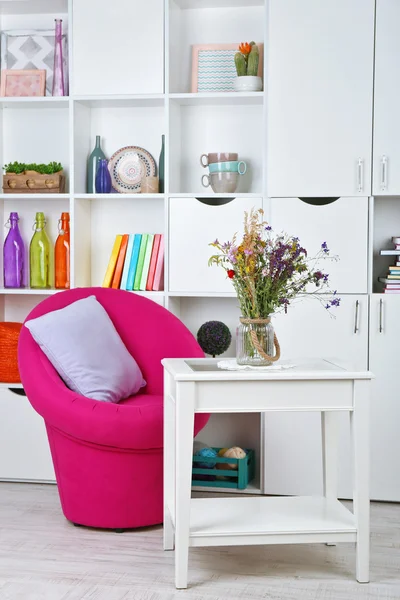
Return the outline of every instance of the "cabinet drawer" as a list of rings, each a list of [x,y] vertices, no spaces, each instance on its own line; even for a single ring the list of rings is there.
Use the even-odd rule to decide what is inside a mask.
[[[169,288],[170,292],[195,293],[225,293],[234,292],[233,287],[222,268],[216,266],[208,267],[208,261],[214,250],[209,244],[217,238],[221,241],[231,240],[235,233],[242,234],[243,228],[244,212],[256,208],[262,208],[262,198],[236,198],[230,201],[218,200],[225,204],[210,205],[194,198],[171,198],[169,207],[170,215],[169,270]]]
[[[321,261],[320,265],[323,271],[330,274],[330,285],[340,293],[367,293],[368,221],[368,197],[342,197],[330,203],[322,205],[309,204],[297,198],[275,198],[271,200],[271,224],[275,231],[285,230],[289,234],[299,237],[302,245],[306,248],[310,256],[314,256],[319,250],[322,242],[326,241],[333,255],[338,255],[339,261]]]
[[[55,476],[47,436],[43,419],[36,413],[25,396],[18,395],[3,387],[0,391],[0,479],[6,480],[55,481]]]

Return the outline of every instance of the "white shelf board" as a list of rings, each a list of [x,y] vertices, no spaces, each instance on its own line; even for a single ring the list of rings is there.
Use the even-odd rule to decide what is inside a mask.
[[[165,99],[165,94],[153,94],[149,95],[120,95],[98,96],[73,96],[74,101],[89,107],[94,108],[143,107],[159,107],[164,105]]]
[[[215,537],[220,545],[240,544],[240,539],[252,538],[253,541],[258,537],[262,543],[268,543],[268,536],[271,536],[271,543],[279,543],[279,538],[286,542],[288,536],[292,536],[291,542],[304,542],[305,536],[332,535],[347,535],[346,541],[355,541],[356,527],[354,515],[337,500],[333,500],[322,497],[262,497],[221,498],[196,498],[191,500],[190,521],[190,543],[195,546],[210,545],[210,540]]]
[[[6,109],[44,109],[46,110],[56,108],[68,109],[69,105],[69,97],[52,97],[6,97],[0,98],[0,107]]]
[[[195,193],[191,192],[183,193],[170,193],[167,195],[171,198],[201,198],[220,199],[241,198],[252,198],[259,199],[263,197],[262,192],[258,193],[224,193],[218,194],[211,191],[207,193]],[[203,172],[206,173],[206,170]]]
[[[400,254],[400,250],[381,250],[380,253],[381,256],[399,256]]]
[[[36,295],[52,295],[66,290],[60,290],[52,288],[50,289],[42,289],[20,288],[0,288],[0,295],[23,295],[27,296]]]
[[[160,291],[152,290],[153,291],[148,290],[144,291],[136,290],[128,290],[135,294],[137,294],[146,297],[161,297],[165,295],[165,293],[164,291]]]
[[[213,93],[205,92],[203,93],[184,93],[180,94],[176,93],[169,95],[170,101],[178,104],[184,106],[211,105],[263,105],[264,93],[262,92],[215,92]]]
[[[23,385],[20,383],[8,383],[0,382],[0,389],[7,389],[11,388],[18,389],[23,389]]]
[[[69,193],[53,194],[49,193],[41,194],[28,193],[24,194],[12,194],[0,194],[0,199],[5,200],[29,200],[34,201],[41,200],[65,199],[69,199],[70,197]]]
[[[110,200],[121,199],[127,200],[150,199],[164,199],[164,194],[160,193],[156,194],[146,194],[142,193],[134,194],[114,193],[106,194],[90,194],[84,193],[80,194],[75,192],[74,197],[78,199],[95,200],[112,199]]]
[[[192,9],[215,8],[234,8],[258,6],[264,6],[264,0],[175,0],[176,4],[183,9]]]
[[[180,291],[176,292],[172,291],[168,291],[168,297],[183,297],[206,298],[237,298],[237,295],[233,292],[224,293],[222,292],[188,292]]]
[[[0,0],[0,14],[14,15],[29,14],[53,14],[58,17],[60,13],[68,13],[68,0]]]

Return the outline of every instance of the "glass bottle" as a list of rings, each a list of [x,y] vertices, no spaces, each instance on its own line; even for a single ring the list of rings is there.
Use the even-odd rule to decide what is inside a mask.
[[[97,170],[95,184],[96,193],[110,193],[112,185],[111,178],[108,167],[108,161],[105,159],[100,159]]]
[[[97,134],[95,147],[92,152],[88,160],[87,171],[87,192],[92,194],[96,192],[95,183],[97,171],[98,169],[99,161],[106,158],[101,148],[100,141],[100,136]]]
[[[159,193],[164,193],[165,189],[165,135],[162,135],[162,143],[160,155],[159,160]]]
[[[267,357],[274,357],[274,330],[270,318],[262,319],[247,319],[242,317],[240,320],[241,323],[237,329],[236,350],[236,360],[239,365],[258,366],[268,366],[274,363],[270,360]],[[262,351],[261,354],[255,346],[259,345]],[[250,323],[247,321],[254,321]],[[256,338],[256,345],[254,341]]]
[[[54,58],[53,78],[52,91],[52,96],[65,96],[64,76],[63,63],[62,40],[62,19],[55,19],[55,35]]]
[[[50,250],[50,243],[45,229],[46,223],[43,212],[37,212],[33,229],[35,232],[31,240],[30,247],[30,284],[31,288],[46,288],[50,287],[50,270],[49,266]]]
[[[59,233],[55,245],[55,286],[58,289],[70,289],[70,216],[68,212],[62,212],[59,224]]]
[[[8,220],[5,226],[10,228],[3,247],[4,288],[20,288],[24,287],[24,275],[25,249],[18,225],[19,218],[17,212],[11,212]]]

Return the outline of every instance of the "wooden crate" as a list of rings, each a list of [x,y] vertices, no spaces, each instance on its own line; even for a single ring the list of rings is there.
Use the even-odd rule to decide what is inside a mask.
[[[64,193],[65,189],[65,176],[62,170],[53,174],[41,174],[35,171],[26,171],[20,174],[10,173],[3,174],[3,192],[11,194],[32,193]]]

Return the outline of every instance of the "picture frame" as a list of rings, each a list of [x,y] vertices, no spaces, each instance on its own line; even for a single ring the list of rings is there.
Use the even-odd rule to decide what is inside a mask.
[[[46,70],[16,70],[4,69],[1,72],[0,97],[40,97],[45,96],[46,80]]]
[[[223,92],[234,92],[234,82],[237,75],[234,60],[235,53],[238,52],[239,42],[230,44],[221,43],[217,44],[201,44],[192,46],[192,68],[191,93]],[[258,71],[258,76],[263,77],[263,65],[264,43],[257,43],[260,57]]]

